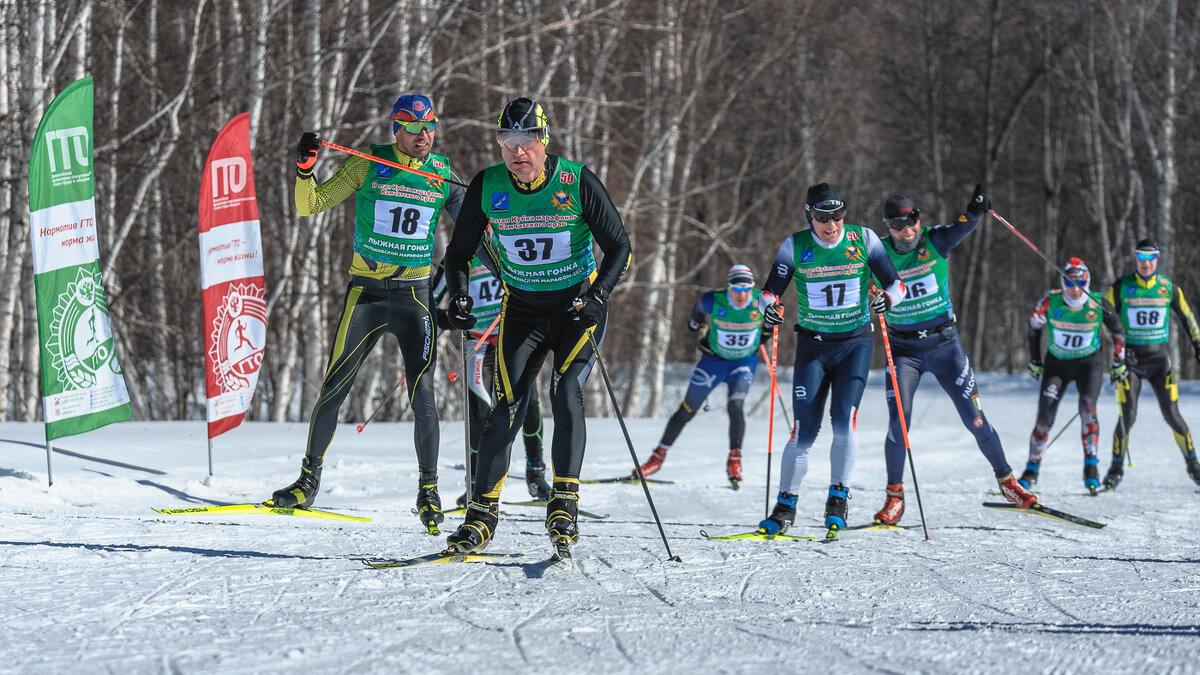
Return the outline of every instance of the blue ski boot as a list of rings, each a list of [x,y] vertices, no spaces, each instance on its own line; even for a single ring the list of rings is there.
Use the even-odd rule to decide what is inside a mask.
[[[1085,456],[1083,471],[1084,484],[1092,495],[1096,495],[1099,491],[1100,485],[1098,470],[1098,456]]]
[[[759,522],[759,532],[763,534],[775,535],[785,533],[794,521],[798,495],[792,493],[780,492],[777,498],[777,502],[769,517]]]
[[[830,486],[825,509],[825,527],[845,530],[848,510],[847,500],[850,498],[848,486],[840,484]]]
[[[1022,487],[1028,489],[1037,483],[1039,472],[1040,462],[1029,461],[1018,482]]]

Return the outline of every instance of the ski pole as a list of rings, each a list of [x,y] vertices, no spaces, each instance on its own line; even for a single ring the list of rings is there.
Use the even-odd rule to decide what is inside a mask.
[[[626,441],[634,466],[634,473],[638,476],[659,532],[667,552],[668,560],[674,562],[682,562],[678,556],[672,554],[667,538],[653,501],[644,475],[641,470],[634,446],[625,423],[598,346],[594,338],[594,326],[586,330],[590,342],[608,394]],[[582,302],[576,301],[575,306],[577,310],[582,307]]]
[[[470,432],[471,426],[470,421],[471,395],[470,382],[468,378],[472,376],[469,370],[469,360],[470,356],[467,351],[468,333],[463,330],[460,343],[463,363],[464,429],[466,496],[469,503],[473,496],[473,482],[474,474],[471,461],[472,455]],[[476,348],[481,343],[477,342]]]
[[[1047,451],[1054,443],[1070,426],[1075,419],[1079,417],[1079,412],[1077,411],[1050,441],[1046,447]]]
[[[919,487],[913,459],[901,397],[888,334],[884,317],[882,313],[877,315],[881,329],[882,338],[893,388],[896,409],[898,415],[908,461],[918,505],[922,526],[926,541],[930,541],[919,491]],[[874,285],[871,290],[875,290]]]
[[[783,412],[785,421],[788,423],[789,429],[792,425],[790,415],[787,414],[787,409],[786,402],[779,390],[776,382],[772,386],[773,392],[780,404],[781,410]],[[764,360],[773,370],[778,365],[771,365],[772,361],[768,355],[764,344],[760,344],[760,351]],[[777,335],[774,339],[777,341]]]
[[[373,156],[363,152],[321,140],[320,143],[323,146],[395,168],[423,176],[434,180],[447,182],[467,189],[468,185],[436,174],[405,166],[389,160]]]
[[[364,429],[373,419],[386,405],[399,389],[406,379],[404,375],[397,383],[393,389],[373,411],[367,419],[361,424],[356,427],[358,433],[362,433]]]
[[[768,441],[768,451],[767,456],[768,460],[764,512],[764,518],[769,518],[771,499],[771,477],[773,446],[773,419],[776,399],[772,396],[769,408]],[[778,325],[773,325],[772,330],[772,346],[771,357],[768,362],[770,371],[772,391],[778,396],[777,381],[777,369]],[[765,347],[763,351],[765,357]]]
[[[1030,248],[1048,264],[1057,271],[1060,275],[1065,277],[1066,271],[1047,256],[1034,244],[994,210],[989,210],[989,213],[993,216]],[[1085,293],[1094,300],[1101,301],[1101,296],[1097,293],[1085,289]]]

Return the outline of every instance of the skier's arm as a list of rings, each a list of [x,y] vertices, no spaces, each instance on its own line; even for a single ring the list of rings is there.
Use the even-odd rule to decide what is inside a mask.
[[[1197,349],[1200,354],[1200,326],[1198,326],[1196,318],[1185,298],[1181,288],[1175,285],[1171,303],[1171,307],[1177,314],[1184,324],[1188,333],[1190,340]]]
[[[712,312],[714,300],[712,290],[705,292],[693,307],[693,310],[688,322],[688,330],[695,332],[701,330],[702,327],[708,324],[708,319]]]
[[[771,296],[769,300],[774,303],[780,300],[793,276],[795,271],[793,256],[794,246],[793,235],[784,240],[778,251],[770,272],[763,286],[763,297]]]
[[[926,234],[929,244],[935,248],[943,257],[947,257],[952,249],[960,243],[977,228],[982,219],[980,214],[972,214],[968,212],[963,212],[954,223],[930,227]]]
[[[584,166],[580,173],[580,198],[583,218],[591,231],[593,238],[603,253],[603,258],[591,286],[600,288],[605,298],[609,296],[630,264],[632,255],[631,245],[618,212],[605,188],[597,176]]]
[[[335,206],[357,192],[363,184],[369,172],[370,160],[354,156],[346,160],[329,179],[318,185],[312,175],[304,177],[298,175],[296,179],[294,200],[299,216],[312,216]]]
[[[478,247],[489,222],[482,208],[482,194],[483,172],[479,172],[471,182],[466,192],[460,212],[456,221],[451,241],[447,248],[444,260],[447,287],[451,295],[468,292],[470,263]]]
[[[1125,358],[1125,346],[1124,327],[1113,305],[1106,300],[1101,300],[1101,307],[1103,318],[1103,322],[1109,331],[1113,342],[1113,366],[1124,364]]]
[[[1050,296],[1046,295],[1036,304],[1028,322],[1027,339],[1030,358],[1030,362],[1040,364],[1042,360],[1041,345],[1041,336],[1046,324]]]
[[[906,292],[906,288],[897,271],[881,240],[875,232],[867,228],[863,228],[867,253],[867,261],[872,273],[879,283],[882,289],[891,299],[891,307],[902,301]]]

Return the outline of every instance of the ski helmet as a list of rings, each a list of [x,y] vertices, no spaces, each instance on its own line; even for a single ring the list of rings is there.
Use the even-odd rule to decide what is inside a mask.
[[[437,118],[434,112],[433,104],[429,98],[420,94],[406,94],[399,97],[392,106],[392,134],[398,133],[403,122],[436,122]]]
[[[1071,257],[1063,271],[1062,284],[1063,291],[1070,287],[1082,287],[1085,292],[1089,291],[1090,276],[1090,272],[1083,260],[1077,257]]]
[[[820,183],[809,187],[806,196],[805,210],[808,221],[811,225],[814,212],[833,213],[844,212],[845,206],[840,189],[835,185],[827,183]]]

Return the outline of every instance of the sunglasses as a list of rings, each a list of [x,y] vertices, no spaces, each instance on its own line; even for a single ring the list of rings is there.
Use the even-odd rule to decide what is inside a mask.
[[[814,211],[812,215],[815,221],[822,223],[838,222],[844,220],[846,211],[843,209],[834,212]]]
[[[437,117],[432,120],[428,121],[423,121],[403,122],[396,119],[396,124],[409,133],[415,135],[425,131],[432,133],[437,129]]]
[[[747,293],[753,290],[753,285],[733,285],[729,286],[730,290],[741,293]]]
[[[1063,277],[1063,283],[1064,287],[1071,288],[1082,288],[1086,287],[1088,280],[1074,280]]]
[[[1156,252],[1149,252],[1135,251],[1136,258],[1140,261],[1151,261],[1156,260],[1159,254]]]
[[[521,148],[529,150],[535,142],[543,142],[546,136],[546,129],[532,129],[530,130],[508,130],[498,132],[498,141],[502,147],[511,151]]]
[[[910,216],[900,216],[902,217],[887,218],[883,218],[889,229],[897,231],[903,230],[909,227],[916,227],[917,223],[915,219]]]

